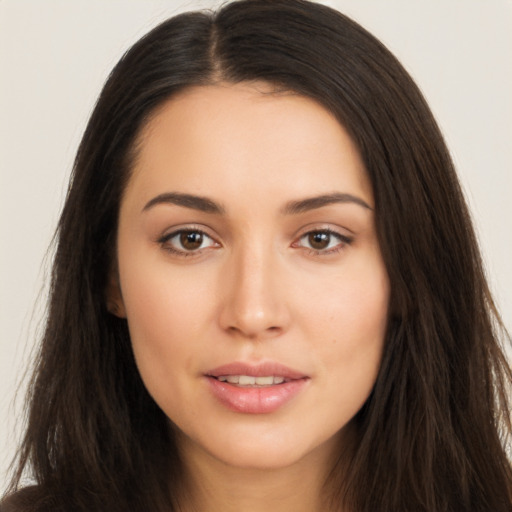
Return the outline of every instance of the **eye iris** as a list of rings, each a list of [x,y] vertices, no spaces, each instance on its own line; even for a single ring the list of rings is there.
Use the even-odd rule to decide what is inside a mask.
[[[315,232],[308,235],[308,241],[311,247],[318,250],[324,249],[328,246],[330,241],[330,237],[329,233],[319,232]]]
[[[184,232],[180,234],[180,242],[183,247],[188,250],[194,250],[200,248],[203,242],[203,237],[202,233],[196,232]]]

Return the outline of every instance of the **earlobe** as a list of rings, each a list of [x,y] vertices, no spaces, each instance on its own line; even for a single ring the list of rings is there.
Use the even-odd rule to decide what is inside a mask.
[[[126,313],[124,303],[121,292],[120,287],[118,276],[115,272],[111,272],[111,275],[107,286],[106,295],[106,305],[107,309],[111,314],[120,318],[126,318]]]

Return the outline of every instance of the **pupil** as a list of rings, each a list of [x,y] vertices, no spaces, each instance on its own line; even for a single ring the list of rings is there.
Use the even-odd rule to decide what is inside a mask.
[[[330,239],[330,235],[327,233],[319,232],[309,234],[309,242],[312,248],[320,250],[321,249],[325,249],[329,244]]]
[[[202,245],[203,239],[203,234],[196,232],[183,232],[180,236],[180,242],[183,247],[188,250],[192,250],[197,249]]]

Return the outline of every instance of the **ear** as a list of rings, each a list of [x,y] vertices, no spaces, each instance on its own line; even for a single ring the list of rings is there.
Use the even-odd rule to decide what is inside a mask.
[[[111,314],[120,318],[126,318],[126,312],[119,281],[119,277],[117,271],[111,270],[106,289],[106,305],[107,309]]]

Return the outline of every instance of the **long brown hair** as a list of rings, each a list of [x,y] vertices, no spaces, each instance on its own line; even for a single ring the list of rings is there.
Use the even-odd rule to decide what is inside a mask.
[[[245,0],[229,3],[216,12],[184,13],[161,24],[134,45],[114,68],[97,102],[77,154],[66,202],[59,224],[47,324],[28,397],[29,422],[10,489],[12,510],[91,511],[172,510],[181,467],[166,417],[146,392],[134,362],[126,322],[108,313],[105,301],[107,279],[114,263],[118,209],[136,149],[137,136],[156,107],[184,88],[218,82],[264,81],[314,99],[334,114],[350,133],[361,154],[373,186],[379,240],[391,285],[391,303],[383,360],[373,392],[356,417],[357,437],[350,460],[340,458],[325,486],[334,510],[369,511],[508,511],[512,509],[512,471],[504,447],[511,430],[507,393],[512,377],[499,342],[508,340],[488,290],[469,214],[446,146],[430,111],[416,85],[391,53],[375,38],[350,19],[325,6],[301,0]],[[23,474],[32,475],[36,485],[20,491]]]

